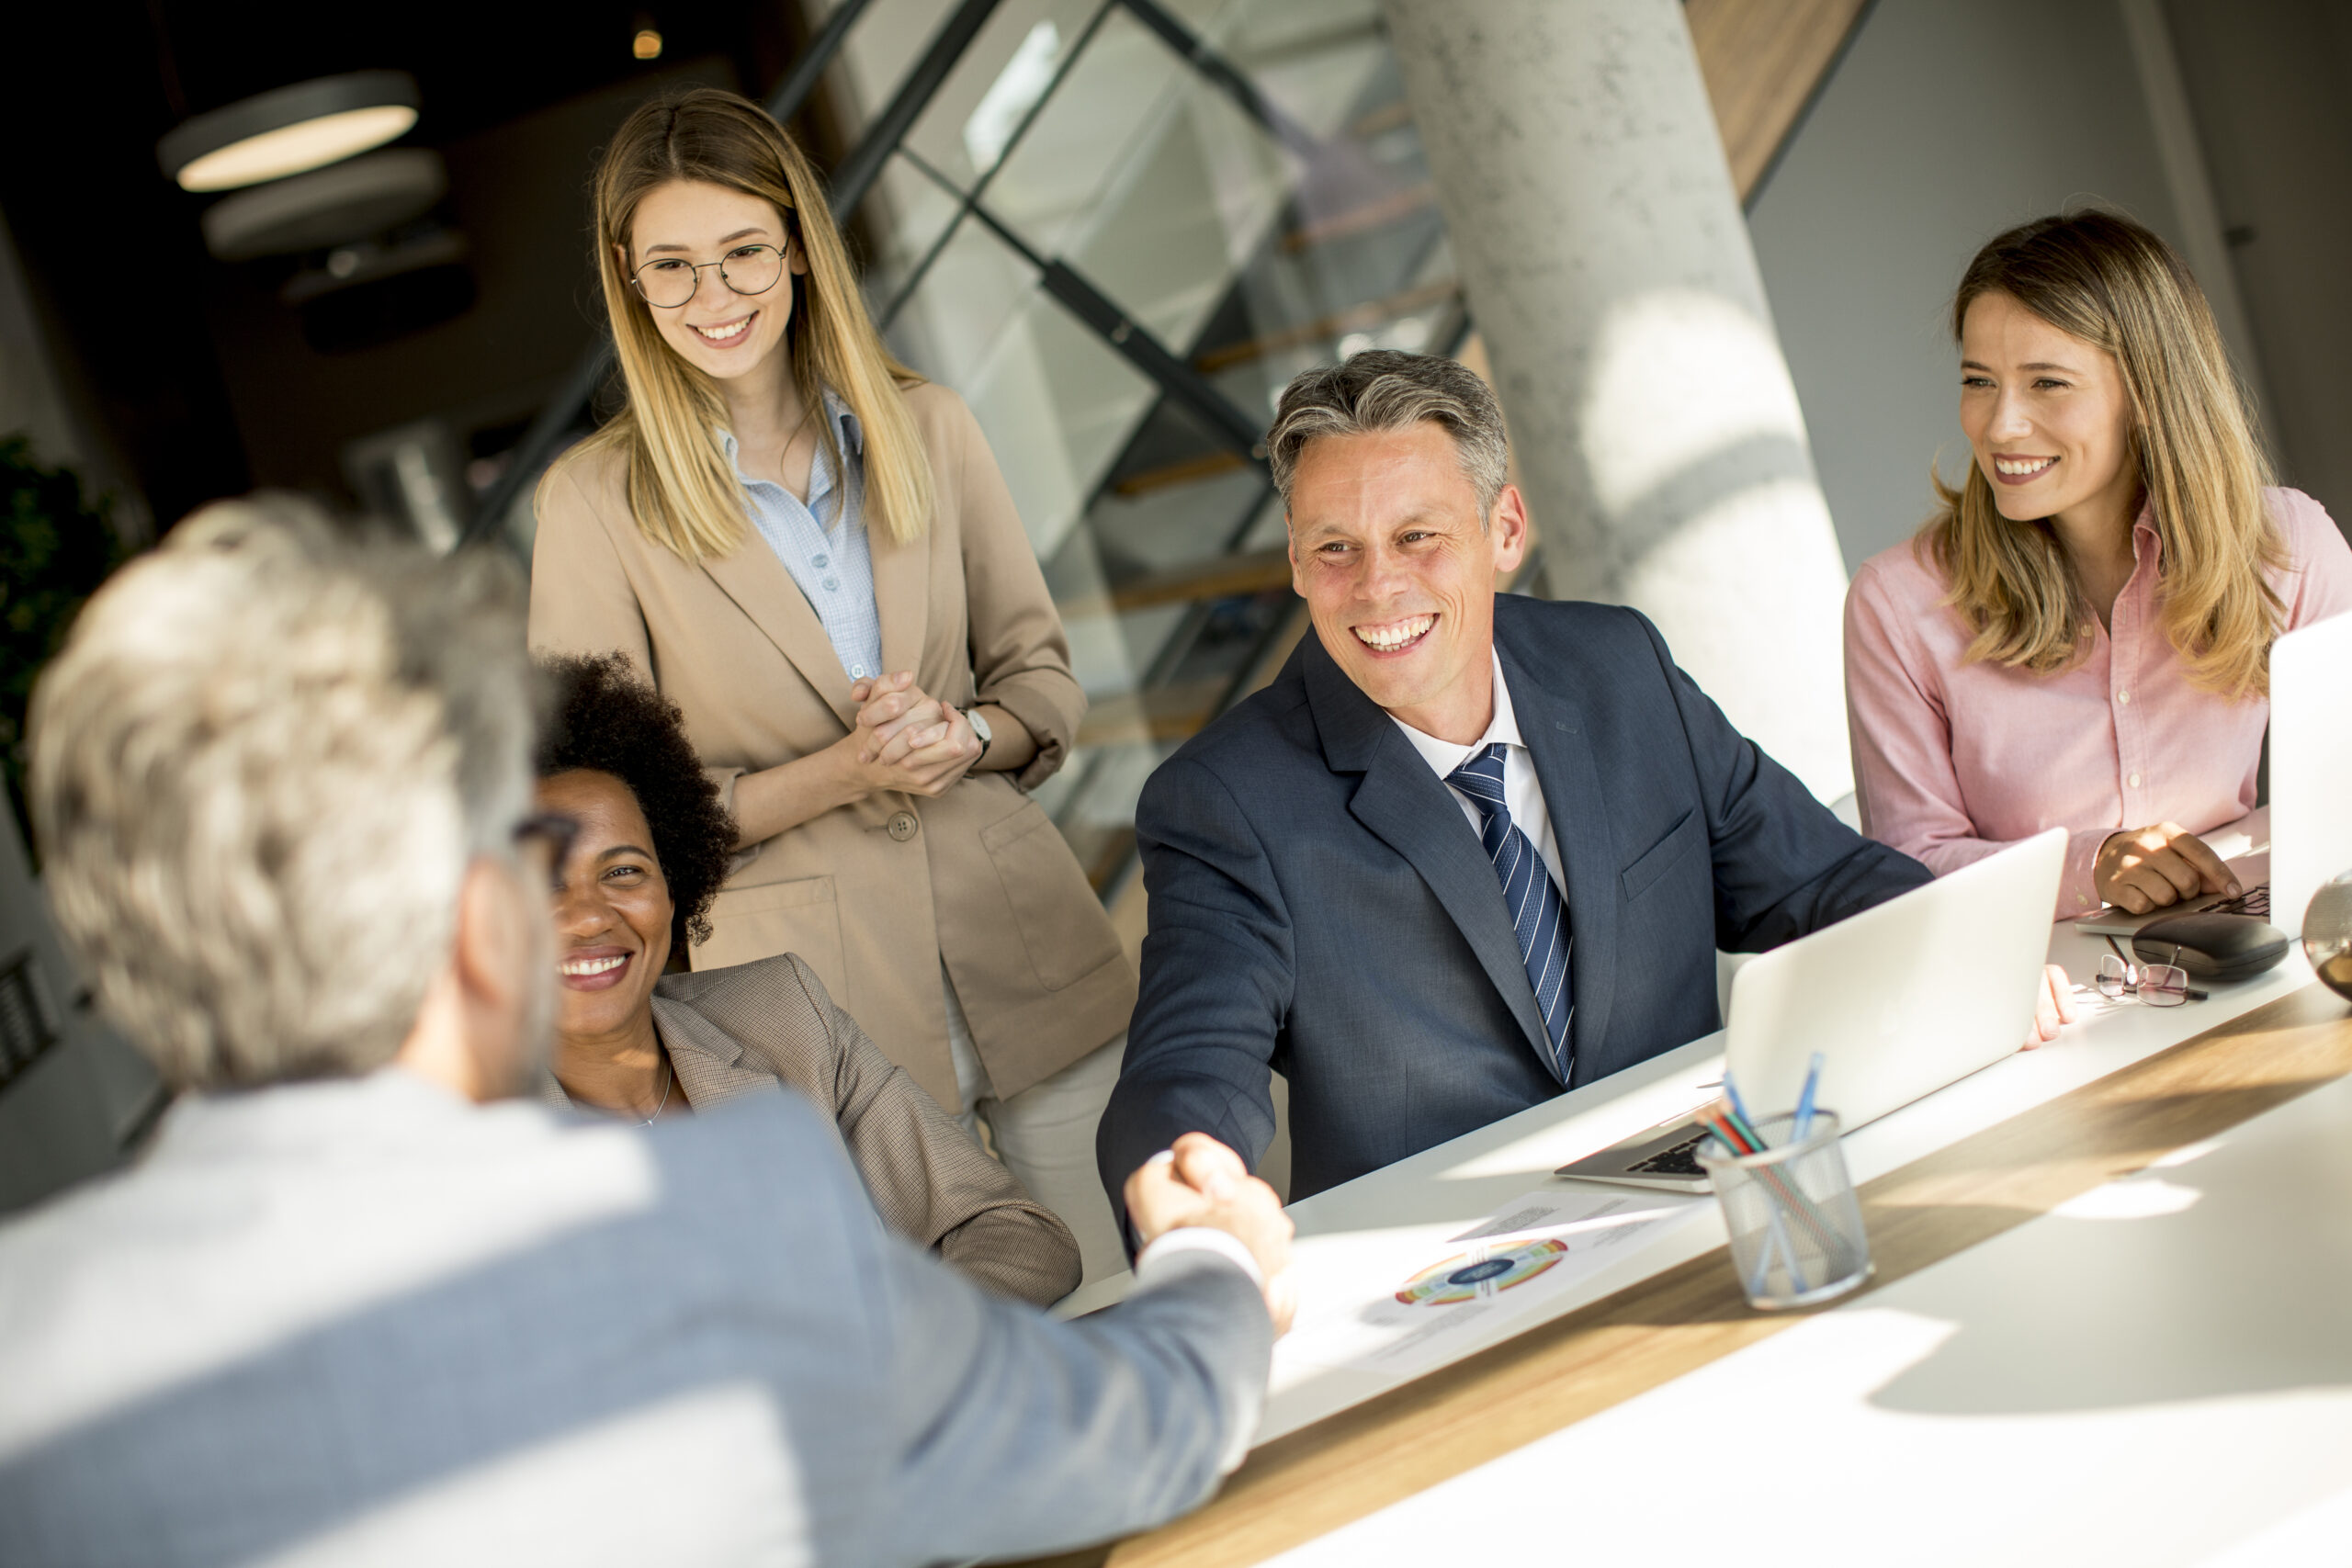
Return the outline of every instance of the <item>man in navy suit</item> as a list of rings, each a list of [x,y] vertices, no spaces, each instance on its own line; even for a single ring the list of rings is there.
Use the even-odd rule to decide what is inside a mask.
[[[1295,378],[1283,396],[1268,450],[1288,511],[1290,559],[1315,628],[1272,685],[1208,727],[1153,773],[1136,810],[1150,922],[1122,1077],[1098,1130],[1098,1165],[1114,1202],[1130,1172],[1184,1132],[1206,1132],[1257,1162],[1274,1131],[1268,1068],[1289,1078],[1294,1199],[1343,1182],[1719,1029],[1713,953],[1771,948],[1929,881],[1926,867],[1848,829],[1729,722],[1674,663],[1654,626],[1630,608],[1497,595],[1492,584],[1521,560],[1528,535],[1497,404],[1480,378],[1445,358],[1374,351]]]

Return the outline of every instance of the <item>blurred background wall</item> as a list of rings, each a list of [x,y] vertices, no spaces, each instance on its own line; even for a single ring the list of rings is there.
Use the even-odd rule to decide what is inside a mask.
[[[1914,532],[1932,507],[1927,468],[1940,450],[1948,478],[1966,460],[1955,416],[1958,375],[1947,313],[1951,291],[1973,250],[2007,226],[2083,202],[2128,210],[2188,254],[2211,293],[2235,298],[2246,326],[2233,344],[2262,404],[2284,479],[2316,496],[2342,524],[2352,515],[2352,392],[2337,370],[2352,354],[2352,293],[2342,282],[2352,235],[2352,6],[2303,0],[2169,0],[2144,12],[2169,32],[2170,56],[2188,91],[2175,121],[2192,167],[2166,168],[2162,81],[2132,39],[2133,6],[2107,0],[1876,0],[1749,210],[1752,233],[1849,569]],[[2180,184],[2204,184],[2214,205],[2202,220],[2176,198]]]

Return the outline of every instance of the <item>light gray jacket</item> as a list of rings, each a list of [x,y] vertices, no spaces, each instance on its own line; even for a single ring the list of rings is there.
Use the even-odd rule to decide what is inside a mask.
[[[467,1106],[403,1072],[190,1101],[174,1109],[144,1163],[0,1227],[0,1562],[10,1564],[456,1563],[905,1563],[1049,1551],[1148,1526],[1199,1503],[1240,1454],[1261,1410],[1271,1328],[1251,1280],[1213,1251],[1158,1257],[1120,1308],[1069,1325],[987,1293],[878,1224],[838,1141],[797,1096],[764,1095],[652,1129],[577,1124],[536,1103]]]

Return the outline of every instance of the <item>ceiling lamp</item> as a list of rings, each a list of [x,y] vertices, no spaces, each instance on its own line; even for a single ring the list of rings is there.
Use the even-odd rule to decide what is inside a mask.
[[[394,140],[415,124],[420,101],[415,80],[403,71],[369,71],[320,78],[264,93],[191,118],[164,136],[156,145],[163,171],[187,190],[201,192],[232,189],[319,168]]]
[[[441,156],[428,148],[389,148],[328,167],[239,192],[213,204],[199,220],[207,247],[217,259],[232,262],[328,247],[412,221],[428,212],[447,192],[447,172]]]

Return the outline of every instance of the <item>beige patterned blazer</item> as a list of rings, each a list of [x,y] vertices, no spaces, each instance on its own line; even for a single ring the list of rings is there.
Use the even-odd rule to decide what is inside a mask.
[[[888,792],[835,809],[765,841],[732,875],[710,912],[715,935],[688,956],[698,970],[797,953],[886,1053],[944,1106],[960,1108],[938,973],[944,961],[996,1093],[1010,1098],[1121,1033],[1135,1005],[1136,975],[1085,875],[1045,812],[1025,794],[1062,764],[1087,705],[1070,667],[1067,637],[1008,489],[973,414],[951,390],[927,384],[907,393],[932,464],[938,503],[925,536],[901,546],[876,530],[869,540],[886,671],[914,670],[922,691],[956,705],[998,704],[1035,737],[1039,754],[1018,776],[975,771],[935,799]],[[729,791],[735,777],[808,755],[843,738],[855,718],[850,681],[818,616],[784,565],[752,528],[731,555],[693,565],[644,536],[627,501],[624,457],[609,452],[558,466],[539,498],[528,637],[538,653],[626,653],[679,706],[698,756]]]
[[[1061,1220],[1028,1197],[1016,1179],[882,1055],[800,958],[787,954],[740,966],[667,976],[658,983],[652,1004],[656,1029],[673,1066],[676,1086],[698,1111],[741,1098],[797,1090],[828,1113],[887,1227],[940,1253],[945,1260],[999,1294],[1046,1305],[1076,1288],[1080,1277],[1080,1251]],[[559,1107],[574,1105],[552,1073],[542,1073],[541,1098]]]

